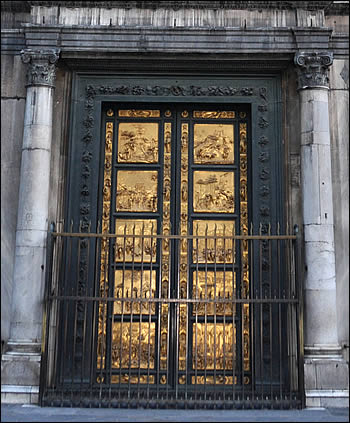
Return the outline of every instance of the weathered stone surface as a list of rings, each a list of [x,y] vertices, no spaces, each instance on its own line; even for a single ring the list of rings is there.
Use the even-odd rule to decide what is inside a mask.
[[[10,353],[3,355],[1,362],[1,381],[2,385],[11,385],[28,386],[39,385],[40,367],[40,354],[30,356],[26,355],[14,354],[8,354]]]
[[[1,94],[2,98],[7,97],[13,98],[17,98],[21,99],[26,97],[26,90],[25,86],[26,80],[26,67],[21,61],[20,56],[11,55],[7,55],[1,54]]]
[[[314,289],[305,289],[305,345],[322,344],[335,344],[338,342],[336,322],[336,294],[335,289],[328,290]]]
[[[315,145],[302,146],[301,153],[302,151],[301,160],[302,173],[301,177],[304,192],[303,196],[304,224],[333,224],[333,218],[332,190],[331,179],[331,167],[329,146]]]
[[[1,340],[6,342],[9,336],[12,293],[13,270],[14,262],[15,239],[17,216],[21,155],[21,149],[23,130],[23,124],[25,103],[25,99],[2,99],[1,102]]]
[[[307,273],[305,283],[305,289],[318,289],[327,290],[336,289],[335,280],[335,269],[334,246],[332,242],[305,242],[305,264],[307,267]]]
[[[339,90],[340,89],[347,90],[349,87],[349,60],[341,59],[336,59],[333,64],[330,68],[330,90],[335,89]]]

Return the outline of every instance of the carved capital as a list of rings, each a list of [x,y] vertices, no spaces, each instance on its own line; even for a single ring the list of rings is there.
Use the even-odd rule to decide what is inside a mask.
[[[23,63],[28,64],[27,77],[27,86],[48,86],[53,87],[55,86],[56,70],[56,64],[59,57],[60,49],[45,49],[37,50],[27,49],[21,51],[21,57]]]
[[[297,65],[298,79],[298,89],[315,88],[317,87],[328,88],[329,79],[327,74],[328,72],[328,68],[333,62],[333,52],[318,52],[320,53],[312,52],[299,52],[295,54],[294,61],[295,65]]]

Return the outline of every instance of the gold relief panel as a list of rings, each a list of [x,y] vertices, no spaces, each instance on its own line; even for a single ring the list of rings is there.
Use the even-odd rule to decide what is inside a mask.
[[[144,118],[151,117],[160,117],[160,110],[142,110],[130,109],[128,110],[119,110],[118,114],[120,118],[121,117],[140,117]]]
[[[123,235],[116,238],[115,255],[115,261],[120,262],[126,261],[127,262],[146,262],[156,262],[156,246],[157,242],[155,238],[150,237],[150,235],[156,235],[157,231],[157,220],[134,220],[124,219],[122,220],[118,219],[116,223],[116,235]],[[133,235],[142,236],[134,239]],[[128,236],[124,237],[124,235],[130,235]]]
[[[114,296],[117,298],[132,298],[133,300],[137,298],[144,299],[155,298],[156,294],[156,272],[134,270],[115,270],[115,281]],[[135,303],[134,301],[131,308],[131,302],[124,302],[124,306],[122,311],[122,303],[117,300],[114,303],[114,314],[122,314],[120,313],[128,314],[132,313],[155,314],[155,303],[147,303],[145,302],[141,303],[142,307],[140,307],[140,303]]]
[[[227,385],[233,385],[233,376],[230,376],[216,375],[216,377],[212,376],[205,376],[207,377],[202,376],[192,377],[192,384],[206,384]],[[237,376],[235,376],[235,384],[237,384]]]
[[[204,238],[194,239],[193,244],[193,259],[194,263],[198,262],[201,263],[205,262],[210,263],[233,263],[233,253],[235,250],[235,242],[231,237],[235,235],[235,225],[233,221],[193,220],[193,235],[198,236],[206,236],[210,237],[217,236],[216,241],[212,238],[206,239]],[[229,238],[223,238],[224,236]]]
[[[233,164],[234,160],[234,125],[220,124],[194,124],[194,163],[203,164]]]
[[[112,368],[125,368],[150,369],[154,368],[155,354],[155,323],[146,323],[114,322],[112,332]]]
[[[218,118],[223,119],[227,118],[231,119],[235,118],[235,112],[233,111],[194,111],[193,113],[193,117],[196,118],[206,118],[213,119]]]
[[[117,173],[117,211],[138,212],[157,212],[157,195],[158,173],[157,171],[125,171],[119,170]]]
[[[210,370],[215,368],[218,370],[232,370],[235,357],[234,351],[235,347],[236,332],[234,327],[232,324],[210,323],[195,323],[193,326],[193,368],[199,370]]]
[[[234,172],[195,171],[193,176],[194,180],[193,195],[193,207],[195,212],[234,213]]]
[[[117,384],[121,383],[122,384],[126,383],[135,384],[147,384],[149,383],[154,384],[154,376],[152,375],[142,375],[138,376],[130,375],[125,373],[120,376],[121,375],[112,375],[111,378],[111,383],[113,384]]]
[[[118,162],[135,163],[158,163],[158,123],[144,123],[128,122],[119,124],[118,139]]]
[[[235,289],[235,280],[233,277],[233,273],[229,271],[225,272],[219,271],[215,272],[209,271],[199,271],[197,272],[193,272],[193,298],[200,299],[224,300],[225,299],[230,300],[233,298]],[[234,308],[231,301],[226,302],[228,303],[218,303],[215,305],[208,302],[205,308],[205,303],[194,304],[194,314],[202,315],[206,314],[211,315],[232,315]]]

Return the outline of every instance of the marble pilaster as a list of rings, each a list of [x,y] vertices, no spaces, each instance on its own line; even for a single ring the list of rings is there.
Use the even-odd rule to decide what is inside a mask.
[[[298,87],[300,103],[301,129],[301,172],[305,251],[305,274],[304,287],[305,309],[305,365],[305,377],[306,405],[321,405],[325,386],[324,382],[327,381],[327,389],[342,392],[349,388],[339,376],[348,367],[341,356],[341,349],[338,343],[336,307],[336,285],[332,186],[328,96],[328,67],[333,63],[333,54],[328,52],[298,52],[295,57],[298,75]],[[327,401],[331,401],[327,395]]]
[[[28,49],[21,52],[23,62],[28,64],[27,83],[27,91],[23,137],[16,239],[11,316],[10,337],[7,347],[7,351],[2,358],[2,384],[7,390],[7,395],[11,386],[17,387],[14,392],[20,392],[19,386],[38,386],[39,382],[44,284],[46,249],[46,240],[48,225],[48,209],[52,128],[53,100],[56,70],[56,65],[59,55],[59,49],[41,50],[32,50]]]

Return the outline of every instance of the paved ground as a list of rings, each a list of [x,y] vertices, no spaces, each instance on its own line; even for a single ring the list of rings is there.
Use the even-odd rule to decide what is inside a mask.
[[[1,422],[349,422],[349,408],[338,408],[328,409],[322,408],[314,409],[292,410],[183,410],[125,409],[108,409],[72,408],[42,407],[31,405],[22,405],[2,404],[1,409]]]

